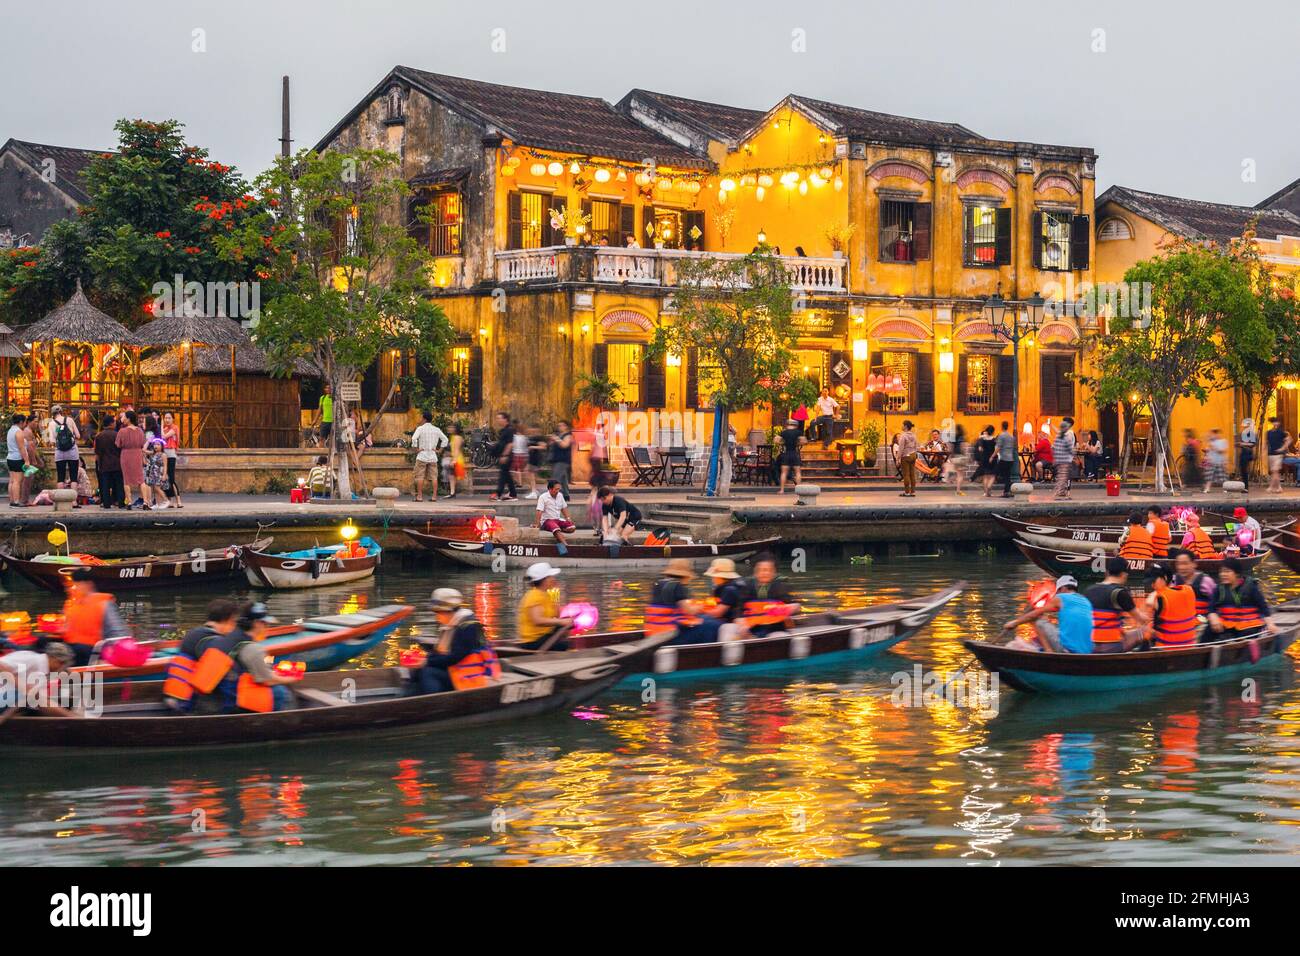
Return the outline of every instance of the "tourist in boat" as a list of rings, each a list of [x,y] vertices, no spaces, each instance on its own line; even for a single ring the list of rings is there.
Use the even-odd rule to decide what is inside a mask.
[[[1247,574],[1243,563],[1235,558],[1224,558],[1219,571],[1219,586],[1211,603],[1209,619],[1210,629],[1224,637],[1240,637],[1258,633],[1262,629],[1273,635],[1278,628],[1271,617],[1271,610],[1262,588],[1257,579]]]
[[[799,422],[792,417],[787,420],[785,429],[780,433],[782,448],[780,459],[779,493],[784,494],[787,480],[792,473],[795,487],[802,483],[802,469],[801,446],[806,440],[803,429]]]
[[[754,557],[751,562],[753,575],[743,580],[745,602],[743,608],[743,620],[752,636],[761,636],[793,626],[792,615],[798,611],[798,605],[791,593],[786,580],[778,575],[777,559],[775,555],[765,552]]]
[[[561,572],[546,562],[532,564],[525,572],[529,585],[518,611],[518,633],[522,646],[535,651],[568,649],[567,639],[572,631],[572,619],[562,618],[559,613],[558,586],[557,578]]]
[[[1209,575],[1199,570],[1196,557],[1189,551],[1181,549],[1176,552],[1174,559],[1174,570],[1179,582],[1190,587],[1194,593],[1196,613],[1203,623],[1207,620],[1217,587],[1217,582]]]
[[[90,662],[102,641],[126,636],[128,632],[112,595],[98,591],[89,568],[76,566],[67,577],[67,598],[64,606],[65,628],[64,640],[73,647],[76,666],[84,666]]]
[[[1163,560],[1168,556],[1168,552],[1171,541],[1171,534],[1168,522],[1163,517],[1159,505],[1153,505],[1148,508],[1146,529],[1150,536],[1152,549],[1156,558]]]
[[[224,622],[217,622],[225,632],[196,638],[190,645],[199,655],[189,677],[195,690],[191,702],[191,713],[203,715],[222,713],[266,713],[292,707],[292,696],[285,686],[296,679],[277,674],[269,660],[261,643],[267,635],[269,626],[278,623],[263,603],[245,604],[239,611],[233,627],[227,628]]]
[[[611,487],[602,487],[596,495],[601,503],[602,521],[602,541],[620,541],[625,544],[630,542],[643,519],[642,513],[623,497],[615,494]]]
[[[1078,592],[1078,580],[1070,575],[1063,575],[1056,580],[1056,594],[1023,614],[1005,623],[1002,629],[1013,632],[1022,624],[1033,623],[1039,641],[1049,652],[1087,654],[1093,652],[1093,604]],[[1040,650],[1039,644],[1018,639],[1008,642],[1007,646],[1019,649]],[[1057,619],[1055,623],[1043,618],[1052,613]]]
[[[0,657],[0,674],[10,675],[0,682],[0,726],[19,713],[38,713],[46,716],[63,717],[76,717],[81,716],[74,711],[48,703],[52,695],[45,694],[46,704],[36,707],[20,706],[18,690],[20,686],[26,691],[32,691],[33,685],[52,674],[67,671],[73,664],[74,652],[67,644],[60,642],[48,642],[41,651],[29,650],[14,651]]]
[[[1102,582],[1092,585],[1083,592],[1083,597],[1088,600],[1092,608],[1092,631],[1093,653],[1112,653],[1130,650],[1143,640],[1144,614],[1138,607],[1133,595],[1127,586],[1128,565],[1124,557],[1112,556],[1105,561],[1105,576]],[[1136,626],[1126,626],[1126,618],[1137,621]]]
[[[567,540],[565,536],[576,532],[576,526],[569,516],[568,503],[562,489],[561,483],[558,479],[552,478],[547,481],[546,491],[538,496],[536,510],[536,527],[545,532],[552,534],[563,552]]]
[[[692,598],[687,582],[695,576],[689,559],[671,559],[661,576],[654,585],[646,612],[644,631],[647,636],[658,634],[675,628],[678,634],[668,643],[679,645],[715,642],[718,638],[720,622],[717,618],[701,615],[699,603]]]
[[[1139,512],[1132,512],[1127,521],[1128,527],[1121,540],[1119,551],[1120,557],[1132,560],[1152,560],[1155,556],[1152,534],[1147,528],[1144,516]]]
[[[432,644],[423,666],[413,671],[412,678],[419,693],[434,693],[487,686],[492,681],[500,677],[500,665],[482,626],[471,609],[464,606],[464,598],[458,590],[440,587],[432,594],[432,609],[440,626],[440,632],[434,640],[423,642]]]
[[[1208,534],[1200,525],[1200,517],[1194,512],[1189,511],[1184,518],[1184,524],[1188,527],[1181,543],[1183,548],[1189,551],[1199,560],[1208,560],[1222,557],[1215,550],[1213,543]]]
[[[1236,527],[1235,538],[1241,550],[1241,555],[1248,556],[1254,553],[1262,539],[1263,529],[1258,520],[1248,514],[1246,507],[1238,506],[1233,510],[1233,516]]]
[[[735,639],[743,636],[746,627],[742,619],[745,600],[745,590],[740,574],[736,572],[734,560],[727,558],[715,558],[706,570],[704,576],[713,582],[712,599],[702,610],[704,615],[718,622],[719,628],[718,638],[722,640]]]
[[[1150,579],[1151,590],[1146,599],[1150,622],[1147,628],[1147,638],[1154,649],[1187,647],[1197,642],[1198,621],[1196,617],[1195,592],[1178,577],[1175,571],[1166,564],[1160,563],[1153,567]]]
[[[209,604],[206,620],[203,624],[186,632],[168,665],[165,675],[162,690],[165,703],[174,710],[183,713],[189,712],[193,707],[196,690],[194,683],[195,670],[205,651],[215,638],[227,636],[235,629],[240,608],[235,601],[220,597]]]

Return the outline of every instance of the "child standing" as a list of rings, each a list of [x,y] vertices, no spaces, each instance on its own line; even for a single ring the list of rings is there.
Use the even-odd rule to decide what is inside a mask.
[[[144,472],[144,482],[142,488],[142,496],[144,508],[158,510],[167,508],[168,504],[164,491],[166,483],[166,467],[164,451],[164,441],[160,438],[154,438],[147,443],[145,451]]]

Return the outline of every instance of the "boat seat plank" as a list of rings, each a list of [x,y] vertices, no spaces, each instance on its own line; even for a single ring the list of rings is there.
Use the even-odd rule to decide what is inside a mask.
[[[312,623],[317,624],[332,625],[336,627],[355,627],[373,623],[373,618],[357,613],[343,614],[326,617],[314,618]]]
[[[318,704],[329,706],[342,706],[347,703],[337,696],[318,689],[307,687],[292,687],[293,694]]]

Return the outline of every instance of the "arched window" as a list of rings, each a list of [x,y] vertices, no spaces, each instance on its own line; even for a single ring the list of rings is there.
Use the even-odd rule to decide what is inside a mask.
[[[1098,242],[1117,240],[1125,240],[1133,238],[1132,230],[1126,221],[1117,217],[1111,217],[1102,222],[1098,235]]]

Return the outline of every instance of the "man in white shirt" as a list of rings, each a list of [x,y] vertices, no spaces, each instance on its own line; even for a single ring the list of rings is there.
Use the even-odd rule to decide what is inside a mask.
[[[43,652],[17,650],[0,657],[0,725],[19,712],[19,708],[32,709],[49,716],[71,717],[78,716],[71,711],[48,703],[50,695],[33,685],[48,678],[50,674],[68,670],[73,661],[73,653],[69,645],[59,642],[50,642]],[[39,689],[38,697],[45,697],[45,703],[33,708],[27,708],[28,694],[36,694]]]
[[[829,389],[823,388],[819,397],[816,402],[817,422],[820,431],[824,449],[829,449],[832,438],[834,417],[840,404],[830,395]]]
[[[432,481],[431,501],[437,499],[439,453],[442,448],[448,446],[449,441],[444,432],[432,423],[432,412],[427,410],[422,413],[424,421],[416,429],[412,436],[412,445],[417,451],[414,469],[415,501],[419,502],[423,501],[423,487],[426,480]]]
[[[547,481],[546,492],[538,496],[536,510],[536,527],[544,531],[552,533],[556,539],[563,553],[566,543],[565,535],[573,533],[577,528],[568,515],[567,502],[562,492],[561,482],[555,478]]]

